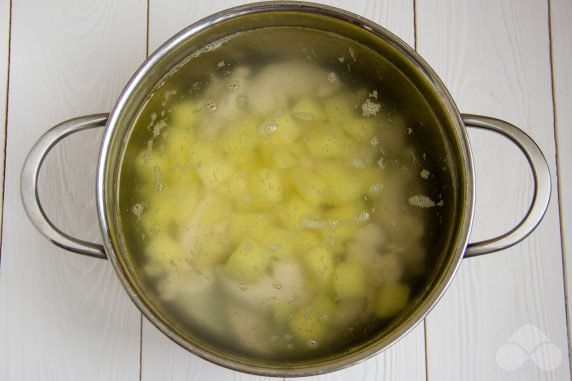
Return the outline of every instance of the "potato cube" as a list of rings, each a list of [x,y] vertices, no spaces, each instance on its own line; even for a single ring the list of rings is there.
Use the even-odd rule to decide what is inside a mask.
[[[262,135],[262,141],[264,144],[275,145],[290,145],[300,136],[301,131],[296,120],[287,112],[282,112],[265,121],[258,127],[259,135]]]
[[[366,280],[366,274],[362,266],[359,262],[351,261],[343,262],[337,265],[334,271],[333,279],[334,281],[334,288],[337,298],[342,299],[362,298],[366,296],[367,289]]]
[[[227,260],[230,253],[230,244],[226,239],[224,235],[215,233],[211,230],[208,230],[196,235],[194,241],[190,243],[189,252],[190,256],[189,260],[200,267],[205,267],[203,266],[211,267],[216,264],[222,263]]]
[[[289,172],[290,181],[298,193],[309,203],[314,206],[325,205],[329,204],[329,192],[327,183],[311,171],[300,169],[294,169]]]
[[[261,150],[262,156],[265,164],[269,167],[280,170],[290,168],[297,164],[297,159],[292,153],[286,146],[278,145],[273,146],[269,145],[262,145]]]
[[[346,136],[344,132],[337,125],[329,124],[331,125],[318,126],[314,126],[309,129],[304,139],[307,147],[311,155],[316,159],[341,158],[351,155],[356,149],[356,143]]]
[[[350,136],[359,142],[365,142],[369,143],[376,134],[379,128],[378,123],[375,119],[368,119],[359,117],[355,117],[344,121],[341,125],[342,129]]]
[[[289,324],[290,331],[292,332],[299,343],[310,348],[316,348],[324,344],[328,337],[329,326],[335,312],[335,303],[329,298],[325,296],[319,296],[308,306],[297,311],[293,317]]]
[[[316,218],[319,214],[318,209],[313,207],[305,201],[297,196],[293,196],[287,200],[282,204],[277,206],[274,211],[279,220],[286,228],[297,229],[302,227],[304,221],[309,218]]]
[[[263,203],[268,203],[273,204],[281,202],[283,198],[283,188],[281,178],[277,172],[269,169],[261,169],[254,172],[250,180],[250,189],[256,201],[260,201]]]
[[[295,253],[302,255],[306,255],[309,250],[315,247],[320,245],[322,242],[320,235],[314,232],[307,230],[300,230],[295,233],[294,241],[292,242],[292,247]]]
[[[293,253],[293,245],[294,235],[289,231],[285,229],[274,226],[267,226],[264,230],[264,234],[260,237],[260,241],[270,252],[273,257],[278,259],[282,259],[289,256]]]
[[[302,257],[303,262],[314,283],[321,289],[327,289],[331,286],[332,278],[334,271],[334,262],[332,253],[324,247],[319,246],[312,249]]]
[[[319,169],[320,177],[325,180],[329,188],[331,201],[336,204],[344,204],[359,199],[365,192],[364,186],[358,177],[354,173],[354,172],[339,162],[337,163],[324,163]]]
[[[236,213],[231,216],[229,226],[229,238],[232,244],[237,245],[245,239],[245,237],[252,237],[256,239],[261,239],[265,235],[267,227],[271,224],[273,219],[270,214],[258,213]]]
[[[188,100],[175,105],[172,110],[170,116],[170,124],[175,127],[180,128],[193,128],[200,124],[201,120],[201,107],[197,103],[193,101]]]
[[[194,226],[200,228],[201,230],[210,229],[227,221],[228,217],[232,212],[232,206],[229,201],[222,197],[213,194],[209,194],[202,199],[197,207],[192,221]]]
[[[235,166],[229,161],[222,159],[214,159],[202,162],[196,166],[196,171],[198,175],[205,187],[210,189],[214,188],[232,176],[236,171]]]
[[[303,98],[294,105],[291,110],[291,115],[299,120],[308,122],[315,121],[326,121],[328,117],[324,109],[321,104],[317,99],[309,97]]]
[[[169,271],[169,267],[174,268],[184,264],[184,260],[183,251],[180,245],[174,240],[163,234],[162,236],[151,239],[147,245],[144,252],[148,261],[151,266],[156,266],[163,271]]]
[[[166,235],[170,227],[174,222],[173,210],[174,210],[173,206],[169,202],[169,200],[155,195],[148,200],[148,206],[143,211],[140,221],[142,229],[145,235],[151,236]]]
[[[271,259],[271,256],[265,248],[255,240],[249,239],[245,239],[240,245],[231,255],[225,266],[226,273],[240,282],[248,283],[252,283],[259,279],[265,271]]]
[[[388,318],[394,316],[404,308],[409,300],[410,296],[410,290],[408,286],[400,283],[388,283],[381,286],[378,291],[374,311],[376,315],[381,318]]]
[[[251,197],[249,194],[248,183],[248,178],[244,173],[240,172],[236,172],[227,179],[216,188],[219,193],[224,196],[234,201],[243,201]]]
[[[234,155],[246,152],[250,152],[258,145],[260,138],[257,133],[257,124],[255,120],[251,119],[244,119],[228,125],[224,129],[218,141],[221,151],[232,157]]]

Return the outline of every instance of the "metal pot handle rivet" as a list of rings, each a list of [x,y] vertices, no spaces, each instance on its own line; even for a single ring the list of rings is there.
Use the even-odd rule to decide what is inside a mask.
[[[525,132],[513,125],[498,119],[475,115],[463,114],[462,118],[465,125],[469,127],[474,127],[493,131],[504,136],[513,142],[523,152],[531,167],[534,181],[534,189],[532,201],[526,215],[514,228],[503,234],[493,238],[468,244],[464,257],[471,257],[498,251],[513,246],[531,234],[543,218],[549,204],[551,189],[551,182],[549,169],[545,158],[538,146]]]
[[[53,243],[60,247],[73,252],[103,259],[107,258],[104,248],[101,244],[92,243],[75,238],[63,232],[51,222],[45,213],[40,201],[38,191],[38,175],[46,156],[57,143],[64,138],[74,133],[93,128],[106,126],[108,114],[98,114],[71,119],[53,127],[42,136],[33,147],[26,158],[22,171],[20,186],[21,196],[25,211],[35,227]]]

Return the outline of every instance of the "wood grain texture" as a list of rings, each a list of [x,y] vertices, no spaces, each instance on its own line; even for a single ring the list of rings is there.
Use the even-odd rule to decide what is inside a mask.
[[[25,155],[40,135],[53,125],[71,117],[110,110],[125,82],[145,57],[145,1],[13,1],[12,20],[8,136],[8,151],[6,171],[5,206],[0,285],[0,379],[9,381],[32,380],[137,380],[139,376],[140,315],[117,280],[110,263],[68,253],[52,245],[36,231],[25,216],[19,197],[20,172]],[[41,179],[41,192],[48,214],[61,226],[72,234],[95,240],[99,237],[94,204],[95,165],[101,132],[93,132],[72,137],[49,156]]]
[[[551,204],[543,222],[529,238],[514,248],[463,262],[459,272],[445,296],[427,319],[428,380],[570,380],[565,316],[562,259],[556,185],[555,149],[550,79],[549,44],[547,3],[540,1],[481,1],[435,0],[417,2],[417,36],[418,50],[442,78],[462,111],[493,116],[512,122],[528,132],[541,148],[549,162],[554,188]],[[472,240],[487,237],[506,230],[522,216],[530,201],[531,177],[522,157],[496,134],[471,133],[476,171],[476,217]],[[503,347],[521,326],[538,327],[557,348],[555,353],[538,344],[539,334],[532,329],[513,339],[522,347]],[[509,358],[496,357],[508,348]],[[531,355],[536,361],[526,360]]]
[[[200,379],[255,379],[255,377],[228,371],[189,354],[169,340],[150,324],[146,322],[143,326],[142,380],[155,380],[161,377],[168,380]],[[396,380],[426,380],[425,371],[425,348],[423,323],[421,324],[405,338],[383,353],[365,362],[342,371],[320,377],[308,378],[314,380],[344,380],[348,379],[367,380],[387,379]],[[172,35],[194,22],[217,11],[244,3],[236,0],[217,0],[206,2],[192,2],[180,0],[159,1],[154,0],[150,1],[149,33],[149,47],[151,52]],[[395,0],[385,1],[359,1],[337,0],[323,2],[330,5],[337,6],[374,20],[390,30],[412,46],[413,44],[413,3]]]
[[[572,2],[565,0],[551,0],[551,29],[554,98],[557,146],[559,193],[560,208],[563,239],[563,249],[565,255],[568,317],[568,332],[569,346],[572,346],[571,340],[572,336],[572,295],[571,291],[572,283],[572,201],[570,197],[572,193],[572,179],[570,175],[572,171],[572,110],[570,106],[572,99],[572,41]]]
[[[10,2],[7,0],[0,0],[0,183],[3,182],[4,176],[4,169],[5,153],[4,149],[5,145],[5,132],[6,120],[7,102],[8,80],[9,48],[10,26]],[[2,201],[4,187],[0,185],[0,227],[2,223]],[[0,251],[0,268],[1,266],[2,255]],[[0,246],[1,244],[1,236],[0,238]]]

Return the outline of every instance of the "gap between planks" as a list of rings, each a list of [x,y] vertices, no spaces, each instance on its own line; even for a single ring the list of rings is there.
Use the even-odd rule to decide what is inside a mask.
[[[557,195],[558,213],[560,224],[561,250],[562,260],[564,292],[564,299],[567,337],[568,343],[568,348],[572,348],[572,334],[570,331],[570,320],[568,296],[569,286],[566,274],[567,264],[563,212],[561,202],[563,195],[561,180],[560,151],[558,136],[558,125],[556,99],[554,73],[554,60],[552,18],[552,13],[551,0],[547,0],[547,16],[549,44],[549,60],[551,84],[552,107],[553,115],[553,125],[555,148],[555,161],[557,181]],[[572,351],[569,350],[569,364],[570,372],[572,375]]]

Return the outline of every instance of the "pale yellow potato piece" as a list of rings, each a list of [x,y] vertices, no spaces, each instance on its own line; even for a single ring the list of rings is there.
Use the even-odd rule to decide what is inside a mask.
[[[355,117],[346,120],[342,122],[341,126],[345,133],[354,138],[357,142],[369,143],[379,130],[379,123],[376,119],[368,118]]]
[[[295,253],[302,255],[304,255],[311,249],[322,244],[322,240],[319,234],[315,232],[303,229],[295,232],[295,237],[292,243],[292,247]]]
[[[355,171],[355,176],[358,177],[362,185],[363,189],[365,189],[365,193],[374,199],[379,196],[382,192],[384,188],[384,180],[383,171],[378,167],[369,167],[371,168],[360,169]]]
[[[326,121],[328,117],[324,109],[321,104],[317,99],[310,97],[304,97],[295,104],[290,111],[291,115],[296,118],[302,121],[309,122],[321,122]]]
[[[293,143],[300,136],[302,131],[296,120],[287,112],[283,111],[276,112],[272,117],[265,120],[258,128],[259,135],[261,135],[263,144],[274,146],[279,145],[285,145],[287,146]]]
[[[361,263],[353,261],[339,263],[336,267],[333,274],[334,290],[337,298],[342,299],[364,298],[367,292],[366,273]]]
[[[330,200],[337,205],[343,204],[360,199],[366,191],[361,181],[354,173],[355,171],[348,168],[341,162],[329,162],[319,166],[319,171],[320,177],[328,184]]]
[[[334,272],[334,264],[333,255],[329,250],[324,247],[319,246],[312,249],[302,256],[302,260],[313,281],[320,289],[327,290],[331,287],[332,279]]]
[[[248,239],[243,241],[239,247],[232,253],[225,266],[227,274],[239,281],[246,283],[252,283],[259,279],[264,273],[270,261],[271,257],[270,253],[258,242],[252,239]]]
[[[222,132],[218,140],[221,151],[231,156],[246,152],[250,152],[257,146],[260,141],[260,138],[257,132],[257,122],[253,119],[243,119],[227,125]]]
[[[407,285],[399,283],[388,283],[381,286],[378,291],[374,311],[376,316],[382,318],[387,318],[395,316],[398,313],[406,306],[410,296],[410,289]]]
[[[262,145],[260,148],[264,163],[269,167],[279,170],[286,169],[293,167],[297,165],[298,161],[294,154],[288,149],[286,145]]]
[[[228,179],[236,172],[236,168],[230,161],[223,159],[218,159],[212,158],[211,160],[203,161],[198,165],[196,167],[196,171],[198,176],[201,180],[205,187],[210,189],[214,188]]]
[[[297,341],[302,345],[309,348],[317,348],[326,343],[330,337],[334,336],[329,327],[335,311],[335,303],[329,298],[325,296],[318,296],[311,304],[304,308],[297,311],[289,323],[290,330],[294,335]]]
[[[286,228],[295,229],[302,228],[304,221],[309,218],[315,218],[320,215],[318,209],[312,206],[301,198],[294,195],[289,198],[275,208],[274,213],[278,219]]]
[[[301,196],[305,199],[305,201],[314,206],[324,205],[329,203],[329,189],[327,183],[314,172],[302,169],[294,168],[289,173],[290,182]]]
[[[252,195],[255,199],[255,201],[259,201],[263,203],[275,204],[281,202],[283,199],[283,189],[281,177],[278,172],[268,169],[260,169],[253,172],[250,181],[250,188]]]
[[[264,232],[259,239],[262,244],[268,249],[273,257],[277,259],[282,259],[292,255],[294,251],[293,244],[295,237],[293,233],[289,230],[274,226],[267,226],[264,230]]]
[[[229,238],[232,244],[237,245],[241,243],[247,236],[260,240],[266,233],[268,226],[272,224],[273,216],[269,214],[252,212],[253,213],[238,213],[234,214],[230,217],[229,230],[228,232]]]
[[[311,155],[316,159],[342,158],[350,156],[356,149],[356,143],[346,136],[342,129],[341,129],[336,125],[329,124],[325,125],[308,127],[308,130],[304,138],[306,145]]]
[[[194,128],[201,123],[202,110],[199,104],[194,101],[188,100],[174,105],[172,110],[170,114],[169,120],[171,125],[178,128]]]
[[[150,239],[145,248],[145,255],[147,260],[146,271],[153,275],[160,273],[166,273],[178,270],[184,270],[185,263],[184,258],[183,251],[179,243],[165,235],[161,235]]]

